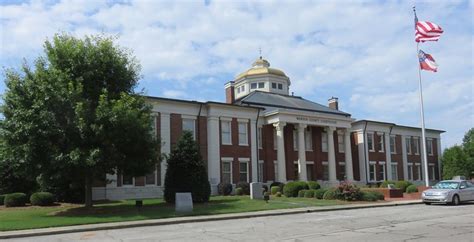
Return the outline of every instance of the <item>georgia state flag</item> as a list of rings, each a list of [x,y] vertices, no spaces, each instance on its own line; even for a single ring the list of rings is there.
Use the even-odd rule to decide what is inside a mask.
[[[419,60],[421,69],[424,70],[436,72],[437,70],[438,65],[436,63],[434,59],[431,55],[426,53],[421,50],[419,50]]]

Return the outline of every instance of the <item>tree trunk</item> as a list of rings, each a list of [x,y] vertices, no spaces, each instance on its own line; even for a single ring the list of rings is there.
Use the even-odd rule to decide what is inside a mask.
[[[92,198],[92,176],[89,174],[87,174],[85,180],[85,207],[87,208],[91,208],[93,207]]]

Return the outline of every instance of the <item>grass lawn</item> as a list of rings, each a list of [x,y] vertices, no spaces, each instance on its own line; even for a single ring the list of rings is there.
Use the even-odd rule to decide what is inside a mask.
[[[174,205],[167,204],[161,199],[148,199],[143,201],[143,207],[139,209],[135,207],[135,201],[131,200],[110,202],[96,205],[91,209],[86,209],[78,205],[64,205],[53,207],[31,207],[9,208],[0,207],[0,231],[63,226],[85,224],[138,220],[165,218],[182,216],[205,215],[232,213],[278,209],[345,204],[348,202],[333,200],[320,200],[308,198],[298,198],[274,197],[267,203],[261,200],[252,200],[247,196],[213,196],[208,204],[194,204],[194,210],[192,214],[183,215],[174,213]]]

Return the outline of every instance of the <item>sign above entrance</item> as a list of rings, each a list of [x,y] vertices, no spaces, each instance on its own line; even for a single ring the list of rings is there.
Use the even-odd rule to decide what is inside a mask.
[[[296,116],[296,120],[301,121],[310,122],[308,123],[325,124],[337,124],[337,122],[338,121],[325,119],[313,118],[301,116]]]

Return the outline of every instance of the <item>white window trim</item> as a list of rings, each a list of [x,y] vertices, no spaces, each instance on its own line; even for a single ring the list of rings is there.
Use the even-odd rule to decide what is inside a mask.
[[[428,179],[432,180],[430,181],[436,180],[436,169],[435,164],[431,163],[429,163],[428,166],[429,167],[428,172],[431,173],[432,171],[432,174],[429,174],[429,177],[432,177]],[[433,167],[433,170],[429,169],[432,167]]]
[[[393,149],[392,151],[391,146],[389,143],[389,147],[391,154],[397,154],[396,151],[396,135],[390,135],[390,141],[391,141],[393,137],[394,139],[393,145]]]
[[[434,156],[433,143],[433,139],[431,138],[427,138],[427,142],[426,143],[427,145],[430,144],[430,147],[431,153],[428,153],[428,149],[427,152],[429,156]],[[431,142],[428,142],[429,141]]]
[[[408,162],[407,165],[407,176],[408,180],[413,181],[413,177],[414,173],[413,172],[414,164],[412,162]],[[409,177],[409,175],[411,172],[411,177]],[[411,166],[411,170],[410,168]]]
[[[376,163],[377,165],[376,161],[369,161],[368,177],[368,180],[372,182],[377,181],[377,174]],[[373,166],[374,170],[374,179],[371,179],[370,175],[371,171],[370,173],[370,167]]]
[[[298,151],[298,134],[297,130],[293,130],[293,149],[294,151]]]
[[[328,140],[328,132],[321,132],[321,151],[324,152],[328,152],[329,141]],[[325,142],[322,141],[324,141],[323,137],[327,137],[326,138]],[[324,144],[326,144],[325,149],[324,148]]]
[[[383,172],[383,180],[386,180],[387,176],[386,171],[386,162],[384,161],[380,161],[379,164],[379,166],[383,167],[381,168]]]
[[[392,181],[393,180],[398,180],[398,163],[396,162],[391,162],[391,167],[392,175],[391,173],[392,177]],[[396,175],[396,179],[393,177],[393,173],[395,170]],[[396,169],[392,169],[395,168],[392,166],[396,166]]]
[[[410,148],[406,150],[407,154],[412,154],[412,138],[410,137],[405,137],[405,144],[406,148]],[[406,145],[409,144],[408,146]]]
[[[329,181],[329,175],[330,177],[329,170],[329,162],[327,161],[322,161],[322,168],[323,166],[322,173],[322,178],[324,181],[324,167],[327,167],[328,172],[328,176],[327,178]]]
[[[345,145],[344,134],[339,134],[338,132],[338,149],[339,153],[345,153]],[[342,150],[341,148],[342,145]]]
[[[232,124],[231,119],[229,120],[221,119],[221,143],[224,145],[232,145]],[[223,135],[222,136],[223,131],[222,124],[224,123],[228,123],[229,125],[229,136],[230,142],[226,142],[222,139]]]
[[[249,180],[249,159],[243,159],[239,158],[239,183],[240,181],[240,176],[241,172],[240,167],[242,163],[245,163],[246,169],[247,170],[246,175],[246,181],[248,184]]]
[[[314,161],[306,161],[306,164],[309,165],[314,165]]]
[[[414,147],[418,147],[416,148],[416,152],[413,154],[418,155],[419,155],[420,151],[420,147],[419,143],[420,145],[419,138],[417,137],[413,137],[414,142],[412,143],[414,143]]]
[[[367,144],[368,148],[367,146],[369,152],[375,152],[375,146],[374,133],[372,132],[367,132]],[[370,136],[371,136],[372,142],[372,147],[369,147],[369,141],[368,143],[369,137]]]
[[[384,136],[385,134],[383,133],[377,133],[378,138],[379,138],[378,142],[380,147],[379,152],[385,152],[385,146],[384,148],[385,144]]]
[[[239,146],[248,146],[249,144],[249,140],[248,142],[249,137],[248,124],[248,119],[247,122],[243,122],[239,121],[238,124],[238,130],[239,142]],[[240,134],[240,125],[243,124],[245,125],[245,134],[246,136],[245,143],[241,143],[240,136],[241,132]]]
[[[313,138],[312,133],[310,128],[309,130],[309,126],[307,130],[306,128],[304,133],[305,145],[305,150],[308,151],[313,151]],[[308,138],[310,142],[306,142],[308,141]],[[306,143],[310,143],[310,145],[309,145]]]
[[[232,168],[233,158],[231,157],[222,157],[221,160],[222,163],[226,162],[230,163],[230,184],[233,184],[233,166]],[[222,174],[223,172],[224,174],[223,170],[223,166],[221,169]]]
[[[422,174],[421,163],[415,163],[414,166],[415,166],[417,170],[418,176],[416,181],[421,181],[422,179]]]
[[[193,122],[193,127],[192,134],[195,141],[196,139],[196,117],[194,116],[182,115],[181,126],[182,124],[182,131],[190,131],[184,129],[184,125],[183,125],[185,120],[189,120]]]

